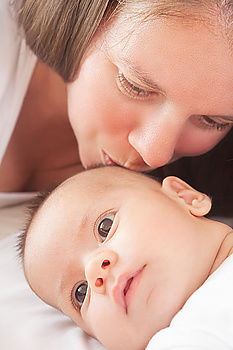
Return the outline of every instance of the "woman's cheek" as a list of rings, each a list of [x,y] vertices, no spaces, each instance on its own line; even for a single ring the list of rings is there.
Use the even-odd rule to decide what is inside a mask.
[[[179,154],[183,156],[195,156],[203,154],[207,152],[217,145],[226,135],[230,129],[225,130],[221,132],[216,130],[204,130],[195,126],[191,125],[191,126],[186,127],[180,136],[176,146],[176,154]]]

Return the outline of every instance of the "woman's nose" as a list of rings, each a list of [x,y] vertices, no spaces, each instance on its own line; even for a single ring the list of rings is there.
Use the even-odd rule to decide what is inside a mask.
[[[106,290],[106,286],[107,280],[111,275],[112,270],[117,261],[117,255],[114,251],[110,250],[106,250],[101,252],[100,252],[95,255],[91,256],[88,261],[85,268],[85,273],[88,284],[92,291],[103,294]]]
[[[142,158],[145,163],[151,167],[159,167],[164,165],[168,163],[172,159],[175,154],[176,145],[179,138],[182,132],[184,126],[184,122],[180,117],[175,114],[160,113],[160,115],[156,113],[151,118],[147,118],[143,121],[134,129],[130,132],[128,136],[128,140],[131,145],[137,152]]]

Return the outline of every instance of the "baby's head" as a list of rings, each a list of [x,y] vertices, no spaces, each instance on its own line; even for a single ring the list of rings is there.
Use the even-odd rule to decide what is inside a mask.
[[[40,206],[33,218],[26,233],[26,238],[21,236],[21,249],[26,277],[31,287],[40,298],[69,316],[90,335],[96,338],[110,350],[143,350],[151,337],[159,330],[169,325],[172,318],[183,305],[188,298],[205,280],[209,273],[213,259],[207,248],[211,241],[211,235],[216,235],[218,224],[201,216],[207,214],[211,206],[210,198],[195,190],[178,178],[169,177],[164,180],[162,185],[147,176],[116,167],[106,167],[85,171],[67,180],[52,192]]]

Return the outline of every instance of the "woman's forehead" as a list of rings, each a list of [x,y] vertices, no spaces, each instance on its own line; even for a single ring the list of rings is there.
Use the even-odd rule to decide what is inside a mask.
[[[202,26],[207,29],[213,34],[218,36],[220,35],[228,41],[230,37],[228,34],[232,32],[232,27],[233,5],[228,6],[224,1],[198,0],[200,1],[192,0],[188,1],[184,0],[174,1],[169,0],[147,1],[144,0],[140,1],[126,1],[120,6],[120,10],[111,22],[109,27],[106,27],[106,37],[111,39],[114,45],[115,45],[125,39],[128,40],[131,34],[135,33],[137,37],[144,25],[155,24],[161,21],[174,28],[179,27],[185,31],[190,29],[193,30],[194,26]],[[147,42],[148,46],[151,43]]]
[[[201,21],[214,18],[217,14],[224,13],[224,10],[227,10],[230,14],[230,8],[226,1],[210,0],[180,0],[176,1],[170,0],[159,0],[155,1],[141,0],[137,1],[133,0],[126,0],[120,4],[116,13],[121,15],[127,20],[125,21],[131,20],[131,24],[133,19],[143,22],[156,18],[168,18],[174,21],[178,20],[182,20],[183,23],[187,23],[193,21]]]

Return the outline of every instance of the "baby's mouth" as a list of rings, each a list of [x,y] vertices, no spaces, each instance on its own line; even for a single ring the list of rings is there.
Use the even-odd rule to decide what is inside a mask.
[[[129,278],[129,279],[126,283],[126,285],[123,291],[124,296],[126,296],[127,293],[133,280],[133,277]]]
[[[137,284],[133,282],[136,282],[137,278],[142,271],[144,267],[130,274],[120,276],[116,284],[113,288],[113,297],[116,303],[122,307],[125,311],[127,314],[128,310],[128,307],[131,300],[131,296],[129,296],[129,291],[131,292]]]

